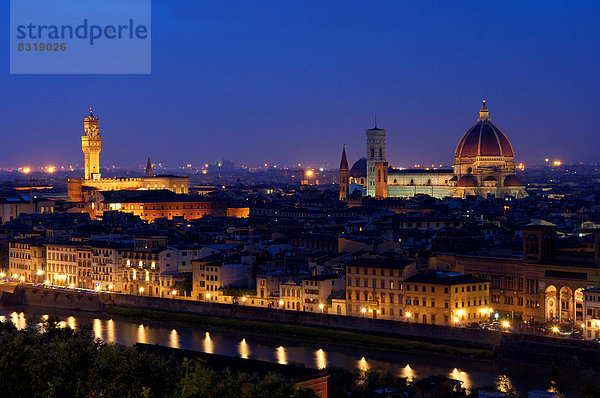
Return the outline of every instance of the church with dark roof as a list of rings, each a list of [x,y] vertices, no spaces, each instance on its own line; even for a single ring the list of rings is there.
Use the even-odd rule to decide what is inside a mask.
[[[436,198],[453,197],[464,198],[470,195],[523,198],[527,196],[525,185],[515,174],[515,156],[513,148],[506,135],[491,121],[486,103],[484,98],[476,123],[460,139],[455,151],[453,169],[404,169],[391,167],[385,159],[385,139],[386,131],[377,127],[366,131],[367,141],[367,156],[357,160],[349,170],[344,148],[340,171],[340,200],[345,200],[350,193],[358,188],[367,196],[378,197],[409,197],[421,194],[426,194]]]

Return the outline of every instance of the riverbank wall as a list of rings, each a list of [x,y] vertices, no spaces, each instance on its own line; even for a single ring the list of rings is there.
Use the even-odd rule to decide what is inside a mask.
[[[448,345],[458,347],[491,350],[497,353],[497,358],[505,360],[515,360],[528,363],[561,364],[570,361],[586,368],[600,368],[600,347],[597,343],[540,336],[506,333],[495,331],[401,322],[378,319],[353,317],[224,304],[186,300],[182,300],[108,293],[90,293],[25,286],[17,286],[13,293],[1,292],[0,302],[15,305],[40,306],[61,309],[103,312],[112,307],[118,307],[174,313],[182,313],[247,321],[257,321],[324,328],[323,337],[327,338],[327,329],[341,330],[380,336]]]
[[[1,292],[0,301],[7,304],[50,307],[60,309],[91,311],[104,311],[113,306],[138,309],[191,314],[249,321],[259,321],[286,324],[291,324],[364,333],[432,343],[446,344],[460,347],[493,350],[500,345],[501,333],[493,331],[449,327],[378,319],[353,317],[256,307],[154,297],[148,297],[109,293],[91,293],[26,286],[17,286],[13,293]]]

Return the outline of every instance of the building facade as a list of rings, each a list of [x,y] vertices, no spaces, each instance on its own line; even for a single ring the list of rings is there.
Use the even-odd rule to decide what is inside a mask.
[[[9,242],[9,251],[8,272],[7,276],[15,280],[31,282],[43,282],[46,265],[46,248],[41,240],[33,238],[26,238],[24,239],[16,239]]]
[[[89,116],[84,119],[84,134],[81,138],[82,149],[84,156],[84,179],[69,179],[68,184],[68,194],[71,202],[82,202],[86,199],[83,191],[104,191],[130,189],[136,189],[159,190],[164,189],[172,191],[176,193],[187,194],[189,186],[189,178],[169,175],[153,175],[150,163],[150,168],[146,167],[146,175],[138,178],[101,178],[100,153],[102,146],[102,138],[99,132],[99,119],[93,115],[91,107]]]
[[[583,317],[584,319],[582,323],[583,327],[583,337],[587,340],[591,340],[600,339],[600,287],[592,287],[583,291]]]
[[[386,131],[376,127],[367,131],[367,156],[357,161],[349,171],[349,182],[362,188],[368,197],[407,197],[424,194],[438,198],[451,197],[463,198],[469,195],[504,197],[511,196],[518,198],[527,196],[524,184],[515,174],[515,157],[512,145],[504,133],[496,126],[491,121],[485,99],[476,122],[460,139],[455,151],[453,169],[430,168],[420,169],[402,169],[389,167],[385,159],[385,141]]]
[[[475,276],[490,280],[490,305],[495,311],[512,318],[520,318],[526,321],[563,323],[564,322],[581,322],[583,318],[583,291],[587,288],[600,285],[600,233],[596,233],[594,248],[588,251],[564,251],[557,248],[556,241],[556,228],[548,225],[529,225],[523,228],[523,255],[519,257],[498,257],[454,254],[438,255],[435,261],[437,267]]]

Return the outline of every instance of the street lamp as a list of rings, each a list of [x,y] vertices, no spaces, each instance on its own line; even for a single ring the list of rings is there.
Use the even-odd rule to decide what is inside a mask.
[[[324,304],[320,303],[322,304],[319,304],[319,307],[323,314],[324,308]]]

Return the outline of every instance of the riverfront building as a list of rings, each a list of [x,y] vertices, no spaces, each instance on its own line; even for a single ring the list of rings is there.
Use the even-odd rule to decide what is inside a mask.
[[[8,276],[16,280],[25,281],[33,281],[37,280],[39,282],[46,268],[46,248],[44,244],[44,240],[40,238],[27,238],[15,240],[9,242]]]
[[[378,318],[430,324],[447,325],[467,324],[488,319],[491,312],[489,305],[489,280],[456,273],[432,272],[418,272],[415,262],[411,260],[368,258],[360,258],[346,265],[346,298],[348,315]]]
[[[523,255],[519,257],[511,257],[453,254],[439,254],[436,260],[437,267],[480,277],[490,280],[490,306],[505,316],[541,322],[570,322],[581,323],[583,319],[583,291],[587,288],[600,285],[600,231],[594,231],[594,244],[590,247],[562,248],[557,245],[557,227],[548,223],[536,222],[523,227],[522,234]]]
[[[133,249],[123,250],[122,255],[123,279],[123,293],[153,297],[169,297],[173,295],[171,282],[172,280],[170,273],[177,270],[177,257],[172,249],[168,248],[166,244],[166,237],[162,236],[135,237]],[[162,273],[167,273],[163,280]]]
[[[600,287],[595,287],[584,290],[583,293],[583,335],[586,340],[600,339]]]

